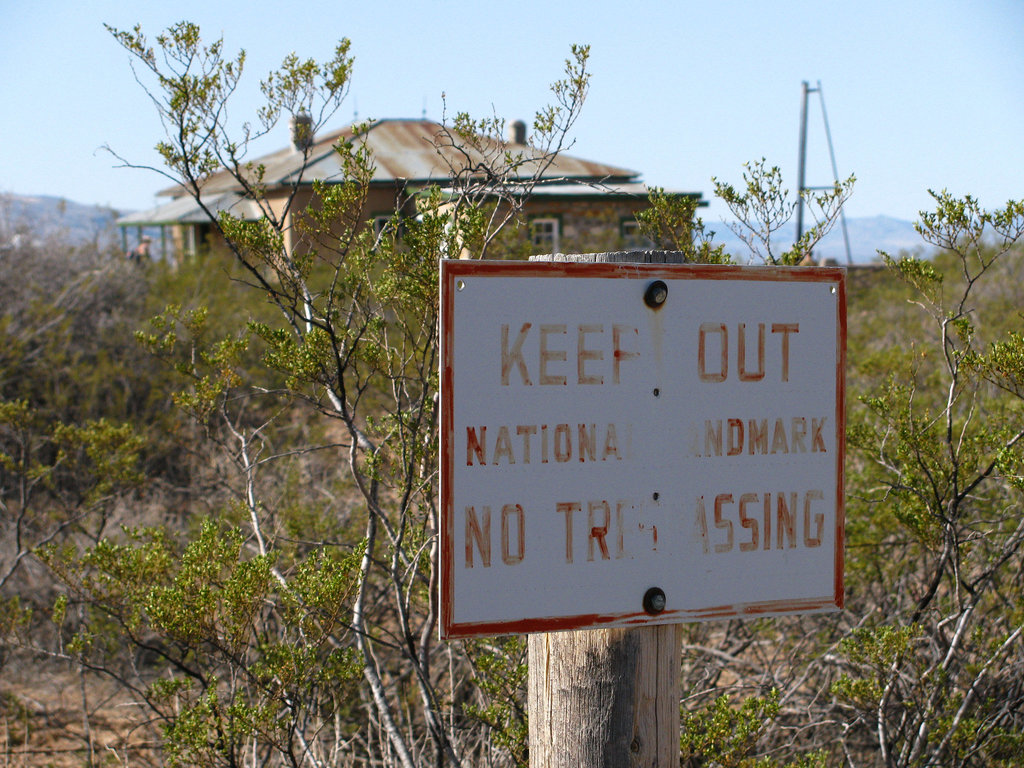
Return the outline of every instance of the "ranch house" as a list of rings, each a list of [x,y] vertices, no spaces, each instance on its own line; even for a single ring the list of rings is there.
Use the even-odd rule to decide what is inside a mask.
[[[395,211],[414,216],[416,195],[427,187],[449,185],[452,169],[460,170],[482,158],[461,154],[451,146],[449,128],[427,119],[385,119],[313,137],[301,118],[292,121],[292,144],[252,161],[253,166],[263,166],[267,200],[277,213],[301,210],[312,200],[314,181],[344,181],[345,172],[334,146],[343,140],[364,143],[372,156],[375,170],[362,216],[368,226],[383,227]],[[513,121],[504,140],[482,139],[478,145],[487,155],[508,152],[526,159],[522,166],[525,178],[543,166],[539,183],[530,188],[519,233],[523,254],[609,251],[657,246],[641,238],[635,215],[647,206],[647,188],[636,171],[561,153],[548,166],[540,152],[529,144],[524,122]],[[179,186],[159,193],[169,201],[154,208],[124,216],[118,222],[126,249],[144,236],[154,239],[157,252],[173,259],[194,255],[212,236],[213,227],[197,202]],[[226,210],[241,218],[258,219],[261,212],[229,173],[223,171],[208,178],[201,193],[204,206],[213,211]],[[703,205],[700,192],[673,193],[693,198]]]

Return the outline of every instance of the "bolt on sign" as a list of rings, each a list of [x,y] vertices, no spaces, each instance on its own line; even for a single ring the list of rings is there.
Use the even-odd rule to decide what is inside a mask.
[[[843,601],[843,457],[844,453],[845,275],[840,268],[494,262],[442,261],[441,586],[443,636],[452,637],[675,622],[837,610]]]

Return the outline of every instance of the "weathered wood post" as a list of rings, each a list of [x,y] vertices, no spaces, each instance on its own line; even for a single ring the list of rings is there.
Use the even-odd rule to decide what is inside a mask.
[[[529,686],[528,700],[530,763],[532,768],[628,768],[634,766],[663,768],[679,766],[681,625],[660,625],[629,629],[600,629],[534,634],[528,640]],[[530,260],[636,263],[682,263],[681,253],[660,251],[541,256]]]
[[[632,629],[600,629],[537,634],[529,636],[529,725],[530,763],[533,768],[600,766],[610,768],[678,766],[680,726],[679,710],[681,625],[662,625]]]

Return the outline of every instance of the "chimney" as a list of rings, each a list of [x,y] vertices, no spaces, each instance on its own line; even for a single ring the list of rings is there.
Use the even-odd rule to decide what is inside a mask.
[[[296,150],[301,152],[310,148],[313,142],[313,128],[312,119],[310,115],[304,111],[300,111],[292,116],[290,120],[291,137],[293,146]]]
[[[527,127],[525,122],[521,120],[514,120],[508,126],[508,141],[513,144],[526,145]]]

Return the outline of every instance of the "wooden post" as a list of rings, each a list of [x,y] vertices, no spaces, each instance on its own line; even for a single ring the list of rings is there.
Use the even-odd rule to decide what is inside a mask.
[[[661,625],[627,629],[596,629],[530,635],[528,647],[529,679],[528,699],[530,768],[677,768],[679,762],[681,625]],[[638,263],[682,263],[682,253],[659,251],[640,251],[602,254],[539,256],[530,260]]]
[[[679,762],[681,625],[661,625],[631,629],[597,629],[530,635],[529,640],[529,735],[531,768],[628,768],[632,766],[676,768]]]

